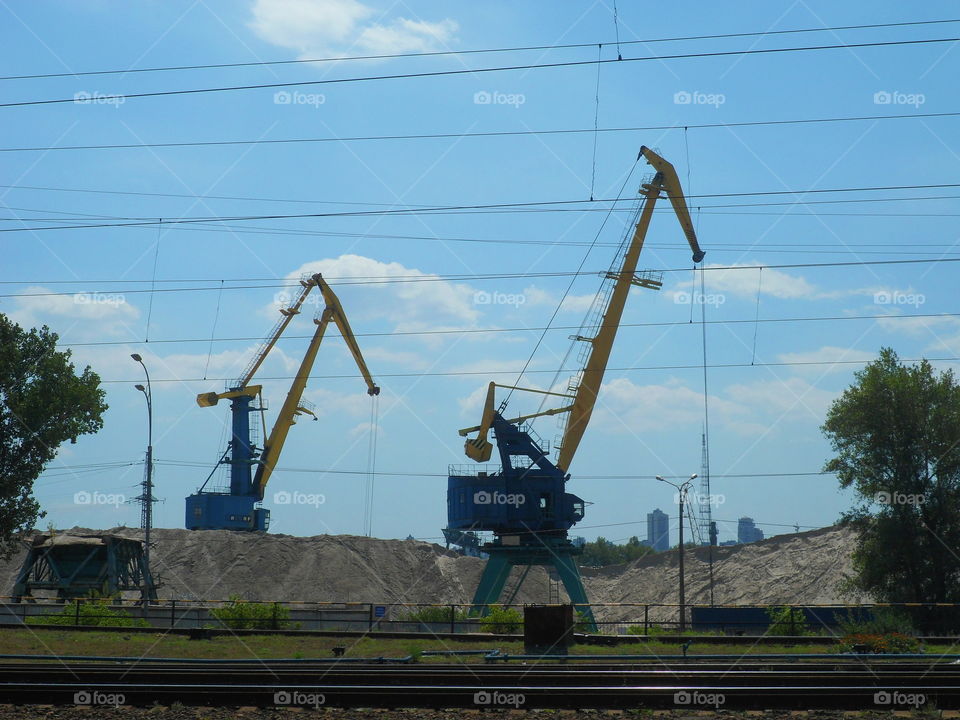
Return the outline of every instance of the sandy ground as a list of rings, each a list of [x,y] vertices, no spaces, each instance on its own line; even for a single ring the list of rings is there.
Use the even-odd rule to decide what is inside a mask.
[[[163,583],[160,593],[163,598],[219,600],[238,594],[250,600],[416,603],[468,603],[471,599],[485,561],[455,554],[438,545],[417,541],[385,540],[354,536],[329,536],[299,537],[212,530],[154,529],[153,564]],[[834,527],[808,532],[782,535],[749,545],[713,548],[715,602],[720,603],[829,603],[843,601],[836,584],[851,571],[850,554],[853,538],[849,531]],[[596,603],[677,603],[678,553],[672,550],[620,566],[582,569],[589,597]],[[709,548],[686,551],[687,603],[709,603]],[[556,602],[557,590],[542,567],[530,571],[518,597],[519,602]],[[9,594],[26,551],[21,551],[0,565],[0,594]],[[609,608],[605,620],[637,616],[636,608]],[[110,531],[129,536],[139,536],[140,530],[121,528]],[[663,619],[654,610],[650,620]]]

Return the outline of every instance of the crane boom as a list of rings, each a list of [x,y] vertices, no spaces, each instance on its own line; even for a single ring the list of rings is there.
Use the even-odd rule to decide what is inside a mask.
[[[216,406],[219,400],[243,396],[256,397],[263,387],[257,385],[248,385],[293,318],[300,313],[300,309],[313,288],[317,286],[319,282],[320,274],[302,276],[300,279],[301,291],[291,305],[280,309],[281,317],[271,331],[266,337],[241,375],[231,386],[229,390],[222,393],[210,392],[198,394],[197,399],[198,405],[202,407]]]
[[[656,203],[662,192],[669,198],[692,251],[694,262],[700,262],[705,254],[699,245],[678,177],[673,165],[643,145],[640,153],[657,172],[652,181],[642,186],[644,198],[642,209],[631,242],[625,253],[619,272],[611,274],[615,283],[596,335],[592,338],[582,338],[591,344],[589,356],[583,370],[562,438],[556,466],[567,473],[592,415],[631,285],[645,285],[636,275],[638,261]]]
[[[326,307],[313,319],[317,327],[265,445],[253,482],[257,497],[262,501],[266,487],[278,460],[287,436],[298,415],[313,413],[302,405],[302,395],[328,325],[333,320],[346,342],[367,386],[367,394],[373,396],[380,394],[380,389],[373,381],[338,298],[320,274],[315,274],[312,279],[322,292]]]

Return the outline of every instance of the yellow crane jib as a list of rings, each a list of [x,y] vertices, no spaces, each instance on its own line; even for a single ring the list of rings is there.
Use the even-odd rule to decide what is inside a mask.
[[[233,383],[230,389],[222,393],[210,392],[198,394],[196,401],[200,407],[211,407],[217,405],[219,400],[242,396],[254,397],[259,394],[261,387],[248,385],[253,376],[260,367],[283,333],[293,318],[300,313],[300,309],[313,288],[319,284],[320,274],[303,275],[299,281],[301,288],[300,292],[290,305],[279,310],[281,317],[261,345],[238,379]]]
[[[590,352],[576,388],[574,400],[560,441],[556,466],[564,472],[568,471],[593,412],[630,289],[634,285],[658,289],[661,283],[646,273],[637,273],[638,261],[657,201],[663,192],[670,201],[691,249],[694,262],[702,261],[706,253],[700,248],[677,174],[673,165],[646,146],[641,146],[640,154],[656,171],[653,180],[640,187],[644,200],[632,238],[623,258],[620,270],[606,275],[615,282],[594,338],[578,338],[590,343]]]
[[[317,273],[314,277],[327,305],[314,318],[316,329],[268,438],[265,443],[253,483],[259,498],[263,498],[265,488],[273,472],[291,426],[296,423],[296,415],[306,413],[313,415],[312,410],[304,406],[302,395],[328,325],[333,322],[346,342],[367,386],[367,394],[371,396],[379,395],[380,389],[373,380],[339,300],[328,284]]]
[[[487,462],[492,456],[492,443],[487,439],[495,414],[494,408],[495,392],[497,387],[507,389],[572,399],[574,396],[565,394],[520,387],[500,385],[492,382],[489,383],[480,424],[459,430],[459,436],[464,437],[473,432],[478,432],[477,437],[466,440],[464,448],[465,453],[468,457],[477,462]],[[570,411],[572,406],[565,406],[507,419],[508,423],[518,423],[541,416],[548,416]]]

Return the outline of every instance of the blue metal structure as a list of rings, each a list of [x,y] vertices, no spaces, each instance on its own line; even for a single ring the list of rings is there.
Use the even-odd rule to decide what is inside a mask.
[[[480,425],[460,430],[461,437],[476,431],[477,435],[465,440],[464,453],[475,462],[488,462],[494,445],[486,438],[492,429],[502,465],[498,471],[451,471],[448,476],[448,528],[464,531],[490,531],[495,538],[482,549],[490,554],[472,604],[481,612],[497,601],[514,566],[526,566],[513,591],[514,596],[532,565],[555,567],[572,602],[589,626],[596,627],[574,557],[582,550],[569,540],[567,531],[584,517],[584,500],[565,491],[570,466],[591,418],[628,295],[634,286],[657,290],[662,286],[659,274],[637,271],[638,260],[658,198],[669,199],[697,263],[706,255],[699,246],[675,168],[651,149],[642,146],[640,155],[655,169],[655,174],[640,186],[641,202],[608,273],[580,332],[571,339],[584,343],[581,370],[568,386],[566,394],[507,386],[510,391],[527,391],[570,399],[569,405],[508,419],[503,417],[506,400],[494,411],[496,384],[490,383]],[[557,462],[551,462],[540,443],[532,439],[527,421],[537,417],[564,413],[566,421],[557,447]]]
[[[464,531],[492,531],[496,538],[482,547],[489,557],[474,597],[474,608],[482,613],[500,597],[513,566],[549,565],[555,567],[571,601],[592,626],[593,618],[574,557],[583,550],[569,540],[567,530],[584,517],[585,502],[579,497],[564,490],[569,477],[550,461],[543,449],[525,429],[502,417],[498,411],[493,415],[492,426],[501,460],[501,470],[493,472],[462,473],[452,470],[448,478],[448,528]]]

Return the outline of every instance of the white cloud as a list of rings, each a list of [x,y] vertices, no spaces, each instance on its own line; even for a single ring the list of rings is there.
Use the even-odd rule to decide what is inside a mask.
[[[555,307],[559,301],[559,296],[549,291],[531,285],[523,290],[522,294],[525,299],[525,303],[531,305],[543,305]],[[596,296],[595,294],[586,294],[582,295],[566,295],[560,308],[562,312],[573,312],[584,314],[590,309]]]
[[[617,378],[603,384],[595,413],[597,421],[610,432],[656,432],[678,427],[686,427],[698,431],[703,421],[703,394],[686,386],[679,379],[671,378],[666,384],[652,385],[638,385],[625,378]],[[745,421],[748,416],[748,409],[739,404],[714,395],[710,397],[711,413],[727,422],[735,420]]]
[[[289,280],[297,280],[304,274],[320,272],[338,295],[351,322],[356,317],[372,316],[389,319],[396,324],[395,330],[418,330],[424,327],[436,327],[439,322],[454,322],[461,326],[474,326],[480,314],[474,302],[474,289],[468,285],[441,280],[439,276],[408,267],[396,262],[384,262],[363,256],[349,254],[333,259],[323,259],[306,263],[288,276]],[[323,303],[318,292],[309,298],[312,303]],[[275,299],[273,307],[281,306]],[[376,282],[391,279],[395,282]]]
[[[96,337],[125,335],[129,336],[134,334],[130,325],[140,317],[139,309],[128,303],[123,293],[81,292],[70,294],[50,294],[56,292],[41,286],[30,286],[23,291],[22,295],[13,299],[15,306],[6,313],[11,319],[27,329],[45,324],[60,335],[62,340],[86,340]]]
[[[447,47],[454,39],[458,26],[456,22],[448,18],[432,21],[416,18],[396,17],[386,20],[383,11],[355,0],[256,0],[253,6],[250,27],[266,41],[298,52],[300,58],[335,57],[351,54],[384,54],[431,51]]]
[[[819,373],[840,371],[851,372],[850,361],[870,361],[876,358],[876,353],[849,348],[845,348],[833,346],[824,346],[819,349],[792,353],[784,353],[777,355],[778,362],[788,363],[842,363],[834,366],[820,365],[810,365],[809,369]],[[803,370],[802,365],[798,370]]]
[[[801,275],[782,271],[774,268],[763,268],[761,278],[760,263],[743,263],[730,266],[713,264],[706,268],[731,268],[713,270],[706,273],[706,295],[727,294],[740,298],[755,299],[759,288],[760,295],[789,300],[822,300],[861,296],[873,299],[880,294],[890,297],[913,296],[912,291],[876,286],[851,288],[836,290],[826,290],[811,282]],[[689,289],[693,287],[695,281],[689,279],[678,282],[676,288],[667,292],[674,301],[679,293],[689,294]],[[699,279],[696,288],[699,293]]]

